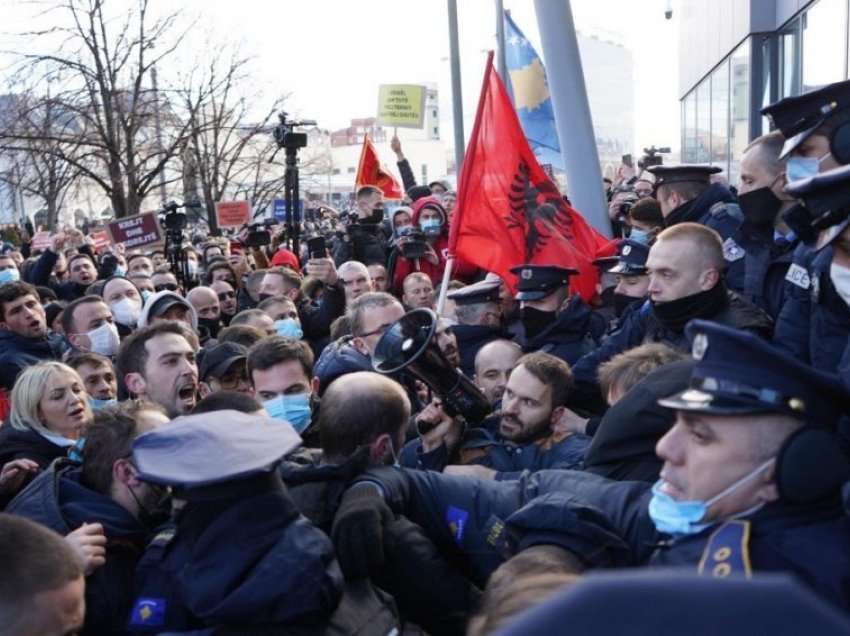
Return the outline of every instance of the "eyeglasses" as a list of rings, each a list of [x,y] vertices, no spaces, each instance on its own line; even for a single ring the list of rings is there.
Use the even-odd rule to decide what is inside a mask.
[[[154,288],[156,292],[169,291],[177,291],[180,287],[176,284],[169,283],[167,284],[156,285]]]
[[[357,337],[364,338],[380,334],[383,335],[395,322],[391,323],[383,324],[372,331],[361,334]]]
[[[223,301],[236,298],[236,296],[235,292],[229,291],[231,292],[224,292],[217,294],[219,301]]]

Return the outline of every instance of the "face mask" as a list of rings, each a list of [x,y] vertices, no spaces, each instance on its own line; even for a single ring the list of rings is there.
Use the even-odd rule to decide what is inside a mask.
[[[288,422],[292,425],[296,432],[300,433],[307,429],[311,422],[312,413],[310,405],[310,393],[302,393],[291,395],[281,395],[263,402],[263,406],[272,418]]]
[[[117,264],[114,270],[114,275],[119,276],[125,276],[127,272],[126,267]]]
[[[770,459],[707,501],[694,500],[688,501],[677,501],[667,494],[661,491],[662,480],[657,481],[652,489],[652,497],[649,504],[649,514],[659,532],[676,536],[696,534],[710,526],[715,522],[702,523],[711,505],[737,490],[743,485],[764,471],[774,460]],[[735,516],[744,516],[753,512],[763,504],[758,504],[755,506]]]
[[[613,304],[615,311],[615,315],[619,318],[630,305],[635,302],[643,299],[615,292],[613,295]]]
[[[196,277],[198,272],[198,263],[195,261],[189,260],[191,261],[187,261],[187,268],[188,272],[191,277]]]
[[[211,338],[216,338],[221,327],[220,319],[200,318],[199,316],[198,321],[198,325],[205,328],[208,331]]]
[[[133,299],[125,297],[121,300],[114,303],[110,304],[110,310],[116,322],[131,328],[136,327],[141,313],[141,307],[138,302]]]
[[[280,336],[296,339],[301,339],[303,336],[303,331],[298,321],[292,318],[288,318],[284,319],[275,320],[274,324],[277,334]]]
[[[147,303],[148,300],[152,294],[149,290],[142,290],[141,293],[143,303]]]
[[[400,225],[395,228],[394,231],[395,236],[397,239],[408,234],[413,226],[410,224],[403,224],[405,225]]]
[[[384,218],[384,207],[379,207],[372,210],[370,215],[360,220],[360,224],[376,225],[382,222]]]
[[[649,240],[649,232],[647,231],[636,228],[632,228],[629,234],[629,238],[634,241],[648,246]]]
[[[673,300],[664,302],[651,301],[654,315],[666,328],[676,332],[682,332],[689,321],[696,318],[709,319],[719,313],[728,303],[727,293],[725,284],[721,281],[711,289]]]
[[[767,186],[747,192],[738,196],[739,203],[745,219],[753,226],[763,228],[772,227],[776,219],[777,214],[783,202],[773,193],[772,188]]]
[[[526,306],[521,308],[520,313],[522,323],[525,329],[526,337],[532,339],[542,332],[556,321],[557,316],[555,311],[549,312]]]
[[[101,399],[93,397],[89,397],[89,403],[93,411],[97,411],[114,404],[117,404],[117,399],[113,398],[107,399]]]
[[[118,351],[120,344],[120,339],[117,328],[114,324],[107,322],[86,334],[89,338],[91,342],[91,350],[95,353],[108,357],[114,356]]]
[[[168,489],[160,486],[148,485],[157,497],[155,504],[151,507],[143,505],[133,489],[127,484],[127,488],[138,507],[138,520],[140,524],[147,528],[152,529],[156,528],[169,520],[171,515],[171,498]]]
[[[440,234],[441,226],[442,225],[439,219],[435,218],[431,218],[427,219],[420,220],[420,227],[425,235],[428,237],[433,237]]]
[[[830,278],[836,291],[846,304],[850,307],[850,270],[833,262],[830,267]]]
[[[0,271],[0,284],[11,282],[15,282],[19,280],[20,276],[18,270],[15,268],[8,268]]]
[[[818,174],[820,163],[830,156],[830,151],[820,158],[800,157],[792,157],[788,159],[786,166],[786,178],[789,183],[795,181],[812,177]]]

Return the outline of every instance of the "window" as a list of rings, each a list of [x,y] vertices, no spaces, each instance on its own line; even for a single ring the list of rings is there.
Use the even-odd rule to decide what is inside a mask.
[[[437,109],[433,109],[432,112],[432,117],[437,119],[438,115]]]
[[[800,60],[801,56],[800,41],[800,20],[796,19],[779,33],[779,99],[800,94]]]
[[[348,167],[347,169],[347,173],[350,174],[354,174],[355,172],[355,168],[353,167]]]
[[[696,132],[695,133],[696,119],[696,98],[695,91],[691,91],[682,102],[682,126],[683,130],[682,149],[682,163],[695,163],[695,158]]]
[[[818,0],[802,17],[802,92],[809,92],[830,83],[845,79],[845,50],[847,0]]]
[[[427,184],[428,182],[428,174],[427,165],[425,164],[421,164],[421,180],[422,184]]]
[[[729,63],[726,59],[712,74],[711,79],[711,163],[720,167],[728,174],[729,165]]]
[[[438,137],[439,131],[438,127],[434,127],[433,130],[433,134],[436,138],[437,135]]]
[[[749,144],[749,129],[750,101],[749,97],[750,85],[750,40],[748,39],[732,53],[730,60],[731,119],[730,140],[730,149],[731,158],[728,178],[730,183],[735,184],[738,179],[738,163],[744,149]]]
[[[711,87],[709,79],[705,79],[698,86],[696,90],[697,113],[696,114],[696,138],[695,151],[696,155],[694,159],[694,163],[708,163],[711,159]]]
[[[333,170],[332,168],[332,174],[335,175],[339,175],[341,172],[342,171],[338,168],[334,168]]]

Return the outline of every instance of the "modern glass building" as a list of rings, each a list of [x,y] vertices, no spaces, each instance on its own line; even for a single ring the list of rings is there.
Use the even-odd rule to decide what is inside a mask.
[[[680,66],[679,89],[681,104],[681,162],[720,165],[732,185],[738,181],[738,160],[750,140],[770,130],[769,122],[759,114],[761,108],[782,98],[808,92],[824,85],[848,78],[850,27],[850,0],[682,0],[677,9],[680,13]]]

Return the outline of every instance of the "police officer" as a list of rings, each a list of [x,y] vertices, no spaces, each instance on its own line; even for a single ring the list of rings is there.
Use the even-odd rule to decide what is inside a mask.
[[[474,363],[477,352],[485,345],[495,340],[506,338],[502,325],[502,316],[500,296],[500,282],[496,280],[478,282],[450,292],[446,296],[455,303],[457,324],[451,328],[456,338],[461,360],[460,368],[467,376],[472,377],[475,371]]]
[[[437,543],[455,544],[469,556],[476,574],[486,577],[503,558],[533,545],[555,544],[574,554],[585,566],[616,565],[682,566],[715,578],[769,571],[791,572],[825,599],[846,609],[850,606],[850,548],[846,539],[850,524],[840,503],[840,489],[850,474],[850,463],[836,443],[834,428],[841,415],[850,409],[850,395],[835,376],[816,371],[753,335],[706,321],[694,321],[687,329],[696,363],[687,389],[659,403],[676,411],[676,423],[657,444],[657,453],[665,462],[655,485],[612,481],[579,471],[544,471],[518,482],[469,481],[424,471],[372,471],[345,496],[370,497],[375,512],[388,505],[423,526]],[[348,568],[353,536],[375,541],[381,537],[380,526],[364,513],[365,504],[356,515],[337,520],[333,536],[342,568]]]
[[[626,313],[638,307],[647,296],[649,283],[649,278],[646,263],[649,252],[649,247],[642,243],[628,239],[619,242],[617,258],[611,267],[606,272],[615,276],[616,284],[614,288],[613,301],[617,321],[612,324],[614,328],[624,318]]]
[[[710,182],[711,175],[721,172],[721,168],[714,166],[688,165],[671,166],[659,165],[648,169],[655,177],[655,195],[660,205],[665,227],[669,228],[681,222],[693,222],[705,225],[717,231],[723,242],[723,250],[727,265],[726,279],[730,288],[736,291],[744,291],[744,264],[745,250],[733,239],[744,217],[732,192],[723,184]]]
[[[333,547],[323,533],[301,516],[286,492],[277,469],[283,457],[300,444],[300,438],[288,424],[234,411],[221,411],[211,418],[209,413],[179,417],[167,426],[142,435],[134,441],[132,459],[141,481],[172,487],[174,497],[186,503],[171,528],[161,532],[148,547],[137,570],[137,595],[129,622],[130,633],[157,633],[228,625],[249,633],[251,628],[300,624],[306,621],[320,622],[336,609],[342,593],[342,577],[333,555]],[[214,461],[226,451],[228,461]]]
[[[776,344],[817,368],[829,371],[837,369],[850,335],[850,226],[850,166],[844,166],[788,185],[788,192],[803,201],[813,219],[813,229],[820,232],[808,270],[796,263],[789,268],[788,277],[795,289],[788,296],[778,319],[775,337]]]
[[[592,312],[589,306],[578,296],[569,296],[569,277],[578,274],[577,270],[551,265],[536,265],[528,264],[510,269],[518,278],[516,299],[520,302],[520,315],[523,329],[517,340],[525,352],[541,350],[561,358],[569,364],[573,364],[583,355],[597,346],[606,328],[605,320]]]

